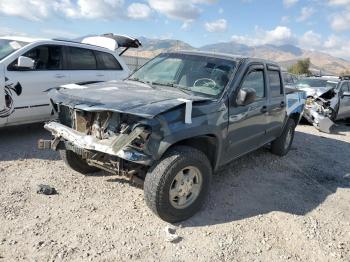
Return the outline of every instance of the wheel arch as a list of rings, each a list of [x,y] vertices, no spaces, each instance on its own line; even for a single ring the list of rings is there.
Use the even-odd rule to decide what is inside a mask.
[[[214,171],[218,166],[218,162],[220,149],[220,145],[219,140],[216,135],[212,134],[204,134],[206,135],[201,135],[180,140],[179,140],[167,147],[164,151],[164,153],[173,147],[182,145],[183,146],[187,146],[195,148],[199,150],[205,154],[208,158],[213,169]]]

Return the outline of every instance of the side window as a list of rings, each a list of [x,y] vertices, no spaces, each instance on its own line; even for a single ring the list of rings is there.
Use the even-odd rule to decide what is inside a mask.
[[[49,45],[45,45],[43,46],[39,46],[34,48],[23,54],[23,56],[25,56],[33,59],[35,62],[34,70],[58,70],[62,69],[62,48],[61,46]],[[18,59],[17,59],[9,65],[9,70],[15,70],[17,69]]]
[[[250,88],[254,89],[256,92],[256,96],[257,98],[261,98],[265,97],[265,87],[264,74],[263,70],[255,70],[250,72],[249,72],[247,76],[245,78],[242,84],[241,89],[245,89]]]
[[[272,70],[268,70],[268,73],[269,85],[271,93],[271,97],[278,97],[282,95],[283,95],[283,88],[279,71]]]
[[[122,67],[115,57],[111,54],[103,52],[97,51],[95,51],[95,52],[97,59],[97,68],[101,70],[122,70]]]
[[[349,88],[350,90],[349,82],[344,82],[342,85],[341,91],[344,92],[349,92],[350,91]]]
[[[89,49],[72,47],[69,47],[69,62],[68,69],[73,70],[96,70],[97,68],[97,64],[95,56],[93,51]]]

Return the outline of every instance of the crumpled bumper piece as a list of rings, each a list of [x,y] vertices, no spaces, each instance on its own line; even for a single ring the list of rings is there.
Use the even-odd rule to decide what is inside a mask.
[[[51,132],[56,138],[62,138],[71,143],[75,146],[81,148],[88,150],[92,150],[100,152],[119,157],[126,160],[145,165],[150,165],[152,161],[151,157],[128,146],[134,140],[144,131],[144,128],[140,127],[135,128],[129,135],[121,134],[113,138],[100,140],[90,135],[86,135],[66,126],[56,122],[50,122],[45,124],[44,128]]]
[[[323,115],[311,109],[306,109],[304,112],[304,117],[315,127],[322,132],[327,133],[331,133],[331,129],[334,124],[334,123],[330,118]]]

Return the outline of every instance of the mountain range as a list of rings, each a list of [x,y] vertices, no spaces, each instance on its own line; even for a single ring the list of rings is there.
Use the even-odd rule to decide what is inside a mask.
[[[142,48],[135,50],[130,50],[126,53],[129,55],[145,57],[152,57],[162,52],[181,50],[194,50],[225,53],[237,55],[262,58],[278,62],[285,70],[300,59],[310,58],[311,62],[311,71],[320,72],[323,74],[340,74],[340,73],[350,69],[350,61],[340,58],[335,57],[325,53],[317,51],[303,49],[293,45],[273,45],[269,44],[256,46],[250,46],[234,42],[235,41],[211,44],[196,48],[185,42],[179,40],[167,39],[152,39],[144,37],[138,37],[142,44]]]

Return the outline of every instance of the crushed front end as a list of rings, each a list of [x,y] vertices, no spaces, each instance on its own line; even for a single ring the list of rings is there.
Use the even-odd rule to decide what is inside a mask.
[[[144,119],[137,116],[108,111],[91,112],[56,104],[55,106],[58,116],[58,121],[53,121],[45,124],[45,129],[51,132],[54,137],[52,141],[39,140],[39,148],[44,149],[50,148],[54,150],[68,150],[72,151],[81,157],[87,164],[104,170],[114,174],[130,176],[136,173],[141,174],[144,172],[143,168],[152,164],[152,153],[148,151],[148,144],[151,134],[151,127],[144,124]]]
[[[331,89],[319,96],[317,95],[309,96],[306,101],[303,117],[315,127],[319,130],[323,132],[329,133],[331,132],[331,128],[334,124],[333,120],[334,121],[336,117],[337,108],[339,104],[339,99],[338,94],[335,89]]]

